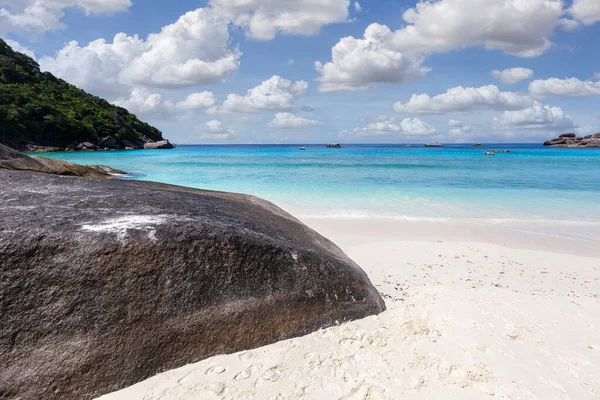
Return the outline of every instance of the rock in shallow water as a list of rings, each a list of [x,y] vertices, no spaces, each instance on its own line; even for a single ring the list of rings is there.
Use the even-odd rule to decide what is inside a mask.
[[[99,165],[90,165],[84,166],[56,159],[41,157],[32,157],[12,149],[0,144],[0,169],[32,171],[58,175],[64,175],[106,179],[116,174],[121,175],[126,174],[126,172]]]
[[[146,182],[97,180],[0,170],[0,316],[0,398],[43,399],[87,399],[128,386],[159,372],[219,354],[253,348],[337,324],[382,312],[386,306],[364,272],[332,243],[268,202],[249,196],[196,190]]]

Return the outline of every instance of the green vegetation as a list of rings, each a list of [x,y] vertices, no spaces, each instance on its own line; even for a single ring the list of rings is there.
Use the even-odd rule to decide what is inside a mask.
[[[14,51],[0,38],[0,142],[13,146],[25,143],[32,142],[36,145],[66,147],[75,142],[95,142],[100,138],[112,136],[119,140],[140,141],[144,136],[154,141],[162,141],[162,133],[157,129],[143,122],[123,108],[112,105],[105,100],[89,94],[46,72],[42,73],[36,61],[25,55]]]

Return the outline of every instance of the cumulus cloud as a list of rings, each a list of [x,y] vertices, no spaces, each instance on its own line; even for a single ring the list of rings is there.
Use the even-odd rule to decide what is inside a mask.
[[[216,101],[213,93],[208,91],[203,92],[195,93],[190,94],[186,99],[176,104],[178,108],[186,110],[193,110],[210,107],[215,105]]]
[[[442,0],[438,1],[422,1],[402,15],[408,26],[395,32],[394,43],[398,48],[409,53],[444,52],[463,47],[481,45],[490,50],[500,50],[508,54],[524,57],[535,57],[544,53],[551,45],[550,38],[563,12],[563,4],[561,0]]]
[[[482,46],[489,50],[499,50],[505,53],[521,57],[537,57],[549,49],[552,43],[550,39],[563,14],[563,2],[559,0],[441,0],[437,1],[421,1],[413,8],[408,9],[402,16],[407,25],[394,32],[386,26],[374,23],[367,28],[363,40],[348,36],[342,39],[332,48],[332,61],[326,63],[316,62],[316,68],[320,74],[321,91],[335,91],[365,89],[371,84],[382,82],[399,83],[421,78],[429,70],[421,66],[426,55],[474,46]]]
[[[510,68],[512,69],[499,70],[495,70],[491,72],[492,76],[498,79],[502,82],[506,84],[512,84],[531,78],[535,72],[533,70],[524,68]]]
[[[470,126],[466,125],[459,121],[454,119],[448,120],[448,124],[451,129],[449,130],[449,134],[452,136],[462,136],[471,132],[472,132],[472,128]]]
[[[33,50],[30,49],[13,40],[7,39],[6,42],[14,51],[22,53],[36,60],[36,57],[33,51]]]
[[[42,68],[80,87],[96,93],[127,92],[131,86],[160,87],[180,87],[219,82],[228,73],[238,68],[240,53],[229,48],[229,34],[227,22],[209,10],[201,8],[181,16],[177,22],[162,28],[161,32],[150,34],[145,41],[137,36],[128,36],[124,33],[118,33],[110,44],[103,39],[96,40],[81,48],[76,41],[70,42],[53,57],[44,57],[39,61]]]
[[[409,57],[396,49],[391,44],[392,32],[386,25],[372,24],[366,29],[363,40],[352,37],[344,37],[332,48],[332,61],[324,64],[316,61],[315,66],[321,77],[317,79],[320,83],[319,90],[324,92],[357,90],[366,88],[373,83],[396,83],[409,82],[413,80],[423,78],[429,69],[422,66],[423,57]]]
[[[197,127],[197,131],[201,133],[200,140],[207,142],[218,142],[229,141],[237,139],[235,131],[230,129],[226,129],[221,121],[215,120],[211,120],[202,125]]]
[[[163,100],[161,95],[157,93],[153,93],[147,89],[143,88],[133,88],[130,92],[128,97],[119,98],[112,103],[116,105],[125,108],[130,112],[138,116],[155,120],[160,120],[169,119],[174,116],[175,106],[170,100]]]
[[[245,95],[229,94],[226,99],[222,104],[211,107],[207,112],[212,113],[230,114],[239,113],[254,113],[262,111],[290,111],[296,108],[295,99],[304,94],[308,87],[308,83],[304,81],[293,82],[278,76],[273,76],[256,87],[249,90]]]
[[[569,9],[569,13],[578,21],[586,25],[592,25],[599,21],[600,21],[600,2],[597,0],[574,0],[571,8]]]
[[[309,127],[314,126],[324,125],[324,122],[320,121],[307,119],[288,112],[282,113],[277,113],[274,119],[267,124],[268,128],[283,129],[300,129]]]
[[[399,122],[392,118],[382,116],[364,127],[355,128],[354,130],[341,132],[342,135],[362,137],[385,136],[430,136],[437,133],[436,129],[425,122],[417,118],[406,118]]]
[[[572,119],[559,107],[553,107],[542,104],[536,101],[532,106],[521,110],[511,111],[505,111],[502,116],[498,118],[494,118],[494,126],[498,129],[519,129],[536,130],[540,129],[557,131],[574,129],[576,126]]]
[[[286,34],[311,35],[318,33],[323,26],[334,23],[343,22],[347,19],[350,4],[350,0],[210,0],[209,4],[218,14],[230,20],[237,25],[243,27],[249,37],[261,40],[269,40],[274,38],[278,32]]]
[[[529,90],[532,95],[537,98],[550,97],[555,96],[574,97],[591,96],[600,95],[600,81],[582,81],[576,78],[563,79],[553,78],[545,80],[537,80],[530,83]]]
[[[394,104],[394,111],[401,113],[437,114],[454,113],[464,113],[487,110],[518,110],[531,106],[533,102],[529,95],[515,92],[501,92],[497,86],[490,85],[477,88],[461,86],[449,89],[444,93],[431,97],[427,94],[413,94],[407,103],[398,102]]]
[[[60,30],[66,28],[62,21],[65,8],[75,7],[82,9],[86,15],[92,14],[113,13],[126,10],[132,5],[131,0],[104,0],[100,1],[96,0],[4,0],[0,2],[0,34],[13,33],[20,34],[35,35],[50,31]]]

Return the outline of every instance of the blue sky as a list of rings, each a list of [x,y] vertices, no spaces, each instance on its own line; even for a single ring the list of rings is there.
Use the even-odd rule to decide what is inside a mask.
[[[298,143],[353,142],[420,143],[436,140],[446,142],[537,142],[571,130],[585,136],[600,130],[600,0],[434,0],[428,1],[388,0],[351,2],[347,0],[212,0],[208,1],[108,0],[0,0],[0,35],[16,49],[33,53],[43,69],[126,108],[163,130],[166,136],[176,143]]]

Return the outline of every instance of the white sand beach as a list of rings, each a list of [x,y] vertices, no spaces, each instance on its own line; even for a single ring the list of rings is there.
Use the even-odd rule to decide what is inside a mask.
[[[215,357],[159,375],[124,390],[100,398],[104,400],[171,399],[466,399],[502,398],[507,399],[592,399],[600,396],[600,247],[597,243],[562,239],[555,235],[537,235],[524,231],[502,231],[492,227],[461,227],[444,224],[389,221],[306,219],[306,223],[335,242],[366,271],[384,296],[388,310],[381,315],[320,331],[307,336],[240,353]]]

